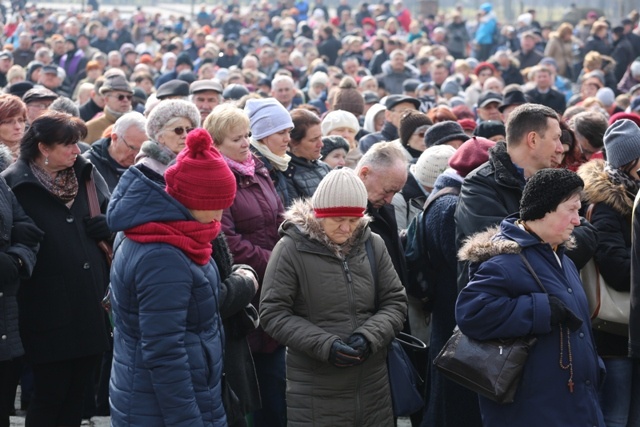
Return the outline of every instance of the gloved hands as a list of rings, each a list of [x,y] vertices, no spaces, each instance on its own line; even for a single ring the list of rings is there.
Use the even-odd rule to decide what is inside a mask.
[[[579,317],[564,304],[561,300],[554,296],[548,296],[551,311],[550,322],[551,326],[555,326],[562,323],[569,327],[570,330],[574,331],[580,328],[583,322]]]
[[[110,240],[112,234],[107,224],[106,217],[103,213],[94,217],[88,217],[84,218],[85,226],[87,235],[92,238],[99,241],[102,240]]]
[[[44,232],[41,230],[34,224],[26,222],[21,223],[17,223],[13,225],[11,233],[11,241],[13,245],[17,243],[25,245],[29,247],[33,247],[40,243],[44,236]]]
[[[354,333],[348,338],[347,345],[348,345],[357,351],[360,352],[361,362],[364,362],[368,358],[371,353],[370,345],[368,341],[362,334],[358,333]]]
[[[338,339],[333,342],[330,352],[328,361],[335,366],[341,368],[355,366],[362,362],[361,356],[359,351],[346,344],[342,340]]]
[[[15,282],[19,279],[19,262],[16,256],[10,254],[5,252],[0,252],[0,281],[4,284],[9,285]]]

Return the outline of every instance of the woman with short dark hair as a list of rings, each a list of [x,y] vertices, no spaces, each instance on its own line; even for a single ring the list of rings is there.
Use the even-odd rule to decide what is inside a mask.
[[[27,214],[44,233],[31,279],[23,280],[18,297],[20,331],[27,359],[32,363],[34,382],[34,393],[28,410],[26,424],[34,426],[79,426],[81,422],[85,384],[91,379],[101,354],[109,348],[107,322],[101,303],[110,276],[106,256],[98,246],[98,241],[112,239],[104,214],[90,218],[88,186],[95,185],[100,211],[105,213],[109,200],[109,193],[105,182],[88,161],[81,156],[77,143],[85,137],[88,129],[81,120],[60,112],[48,112],[34,121],[22,140],[19,159],[2,174]]]
[[[15,161],[19,154],[20,143],[25,131],[26,114],[27,112],[26,107],[22,100],[16,96],[8,94],[0,94],[0,145],[6,146],[10,151]]]

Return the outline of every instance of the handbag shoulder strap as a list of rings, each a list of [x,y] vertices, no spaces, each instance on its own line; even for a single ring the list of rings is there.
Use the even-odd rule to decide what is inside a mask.
[[[592,217],[593,211],[596,205],[595,203],[590,203],[585,214],[585,219],[590,222]]]
[[[99,204],[96,187],[94,179],[93,171],[90,171],[89,179],[84,182],[86,182],[87,196],[88,196],[89,212],[91,217],[95,217],[101,213],[100,211]]]
[[[533,277],[544,293],[548,293],[546,289],[535,272],[528,260],[521,251],[519,254],[522,260],[526,267]]]

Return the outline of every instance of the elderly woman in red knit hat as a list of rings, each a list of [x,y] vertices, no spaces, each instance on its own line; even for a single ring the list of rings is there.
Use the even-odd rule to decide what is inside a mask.
[[[114,193],[106,217],[112,230],[119,232],[116,242],[111,281],[114,328],[114,352],[110,388],[111,417],[113,425],[146,426],[152,425],[193,426],[227,426],[227,421],[221,395],[223,344],[222,320],[219,311],[220,276],[212,257],[212,242],[220,232],[222,212],[232,204],[236,193],[235,178],[220,153],[213,147],[211,137],[204,129],[196,129],[187,136],[186,147],[177,157],[176,163],[165,171],[166,188],[146,176],[139,165],[126,171]]]
[[[273,250],[264,279],[260,307],[261,323],[265,331],[287,347],[287,413],[289,426],[326,425],[390,426],[394,424],[386,363],[386,347],[401,329],[407,312],[406,296],[381,237],[371,232],[368,225],[370,218],[364,215],[367,204],[367,191],[363,183],[351,169],[344,168],[331,171],[321,182],[311,199],[297,200],[288,211],[281,229],[282,238]]]

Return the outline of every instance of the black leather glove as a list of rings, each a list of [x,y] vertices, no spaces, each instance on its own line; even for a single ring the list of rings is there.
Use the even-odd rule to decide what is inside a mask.
[[[13,225],[11,233],[11,240],[12,244],[17,244],[17,243],[25,245],[29,247],[33,247],[40,243],[44,236],[44,232],[38,228],[35,224],[26,222],[24,223],[18,223]]]
[[[342,340],[339,339],[334,341],[330,349],[329,362],[335,366],[341,368],[354,366],[361,363],[360,352],[345,344]]]
[[[9,285],[19,280],[19,271],[20,265],[16,255],[15,256],[5,252],[0,252],[0,281],[1,283]]]
[[[363,335],[359,333],[355,333],[350,336],[347,342],[347,346],[348,345],[360,353],[362,363],[368,358],[371,353],[370,345],[367,339]]]
[[[583,322],[579,317],[564,304],[561,300],[554,296],[548,296],[551,311],[550,322],[551,326],[555,326],[562,323],[569,327],[570,330],[574,331],[580,328]]]
[[[106,217],[103,213],[94,217],[87,217],[84,219],[86,231],[87,235],[92,238],[99,241],[102,240],[110,240],[112,234],[107,224]]]

